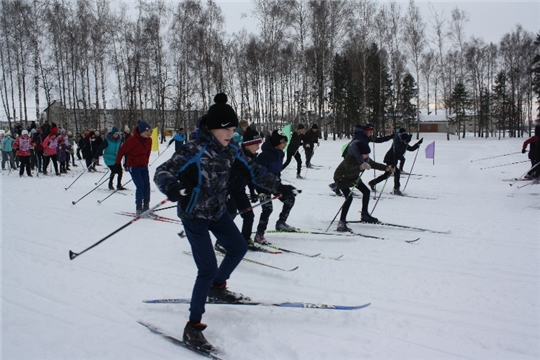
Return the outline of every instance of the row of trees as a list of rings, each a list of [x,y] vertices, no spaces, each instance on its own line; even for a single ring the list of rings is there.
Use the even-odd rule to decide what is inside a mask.
[[[116,119],[116,124],[134,124],[146,109],[154,109],[155,118],[147,120],[164,128],[166,111],[174,111],[177,126],[192,128],[194,120],[186,117],[191,110],[208,108],[215,93],[225,91],[241,117],[267,130],[291,122],[319,122],[327,134],[347,134],[355,124],[370,121],[383,133],[387,127],[417,126],[420,108],[428,113],[445,111],[450,120],[460,124],[466,119],[474,122],[475,135],[488,136],[495,127],[508,130],[512,136],[520,136],[527,123],[535,117],[535,105],[540,99],[540,76],[539,63],[540,33],[535,43],[534,35],[518,25],[497,44],[487,44],[480,38],[466,38],[467,14],[457,8],[447,17],[433,9],[429,21],[424,20],[413,0],[403,7],[397,1],[379,4],[370,0],[298,1],[256,0],[252,16],[258,20],[260,32],[227,34],[221,8],[213,1],[186,0],[170,6],[162,0],[139,0],[135,10],[106,0],[1,0],[0,23],[1,101],[9,122],[39,119],[41,110],[57,99],[74,111],[74,128],[101,127],[108,109],[122,109],[123,119]]]

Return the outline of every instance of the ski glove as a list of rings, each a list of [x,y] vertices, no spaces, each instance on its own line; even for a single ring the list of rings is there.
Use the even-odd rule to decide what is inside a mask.
[[[395,168],[393,166],[389,165],[386,167],[386,171],[388,172],[391,172],[392,174],[395,173]]]
[[[371,168],[370,164],[366,162],[362,163],[360,166],[360,170],[370,170]]]
[[[179,182],[175,182],[171,184],[167,187],[166,195],[171,202],[176,202],[180,200],[182,196],[184,196],[187,194],[185,189]]]
[[[280,184],[277,188],[278,193],[285,197],[288,196],[294,196],[298,194],[299,192],[296,188],[290,185],[286,185]]]
[[[422,138],[416,143],[419,145],[423,143],[423,138]]]
[[[521,152],[523,153],[521,154],[525,154],[526,153],[526,149],[524,147]]]
[[[305,148],[310,148],[311,147],[310,144],[305,144]]]
[[[257,194],[253,191],[250,194],[250,201],[253,203],[257,203],[259,200],[259,198]]]
[[[258,196],[258,200],[262,201],[261,202],[266,200],[268,196],[266,195],[268,194],[263,193],[259,193]]]

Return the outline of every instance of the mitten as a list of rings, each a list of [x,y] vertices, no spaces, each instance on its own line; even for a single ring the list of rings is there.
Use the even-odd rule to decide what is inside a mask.
[[[174,182],[167,187],[166,195],[170,201],[175,202],[180,201],[181,197],[186,195],[186,191],[179,182]]]
[[[523,153],[521,154],[525,154],[526,153],[526,149],[524,147],[521,152]]]
[[[256,193],[254,191],[250,193],[250,200],[252,203],[256,203],[260,200],[259,199]]]
[[[360,166],[360,170],[370,170],[371,168],[370,164],[366,162],[362,163]]]

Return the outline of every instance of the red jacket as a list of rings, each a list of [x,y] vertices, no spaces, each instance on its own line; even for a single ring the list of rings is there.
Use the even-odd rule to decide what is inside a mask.
[[[24,138],[23,136],[19,136],[15,141],[12,148],[18,150],[16,154],[18,156],[30,156],[31,154],[31,149],[35,144],[31,137],[27,136],[29,137]]]
[[[138,131],[136,127],[134,128],[133,135],[126,140],[119,149],[116,158],[116,164],[120,164],[124,155],[127,155],[126,167],[143,167],[148,166],[152,145],[152,141],[151,137],[143,138]]]

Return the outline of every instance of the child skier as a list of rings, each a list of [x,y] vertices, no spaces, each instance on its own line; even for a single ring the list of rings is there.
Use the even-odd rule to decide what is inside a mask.
[[[287,144],[287,137],[280,131],[274,130],[270,136],[267,136],[265,141],[262,146],[262,152],[257,158],[257,163],[265,167],[271,173],[280,179],[281,172],[284,155],[283,150]],[[299,230],[285,223],[295,202],[295,197],[291,195],[287,197],[284,193],[279,199],[283,204],[283,208],[275,227],[279,231],[286,231],[293,232]],[[273,210],[272,202],[268,202],[263,205],[255,237],[255,241],[261,244],[268,243],[264,238],[264,233],[267,228],[269,218]],[[259,195],[259,199],[263,201],[273,193],[265,189],[258,189]]]
[[[235,112],[227,103],[227,95],[220,93],[214,97],[215,104],[210,107],[207,114],[200,119],[195,134],[195,139],[187,143],[167,161],[156,169],[154,180],[161,192],[165,193],[171,201],[178,202],[178,215],[181,219],[189,242],[198,271],[191,299],[189,320],[184,329],[183,339],[192,346],[206,352],[213,352],[214,348],[205,338],[202,332],[207,326],[201,322],[207,298],[234,303],[246,299],[242,294],[232,292],[227,289],[227,280],[242,259],[247,250],[247,244],[226,209],[227,183],[232,169],[248,179],[254,184],[274,192],[292,196],[296,189],[288,185],[282,185],[277,178],[242,154],[237,145],[232,139],[238,120]],[[218,267],[213,245],[209,232],[213,233],[219,243],[226,251],[225,257]]]
[[[340,220],[338,224],[337,231],[341,232],[350,231],[346,224],[346,219],[349,208],[352,202],[352,191],[351,187],[357,187],[362,193],[362,202],[361,221],[371,223],[377,223],[379,220],[368,213],[368,208],[370,197],[370,189],[362,182],[360,174],[364,171],[373,168],[383,171],[393,171],[392,167],[375,162],[368,157],[371,151],[367,141],[359,140],[354,140],[349,146],[347,150],[348,152],[343,160],[336,169],[334,175],[334,180],[340,190],[346,198],[341,210]]]
[[[249,185],[251,200],[255,202],[259,201],[258,196],[255,192],[255,188],[253,184],[248,184],[248,181],[239,173],[233,171],[230,178],[228,187],[229,197],[227,201],[227,209],[230,215],[234,218],[235,214],[239,211],[250,208],[250,200],[247,196],[245,186]],[[247,129],[244,133],[241,148],[244,155],[252,160],[256,159],[257,155],[262,139],[257,131],[252,129]],[[255,245],[251,236],[254,220],[254,214],[253,209],[240,214],[243,220],[241,232],[248,245],[248,249],[253,250],[261,250]]]

